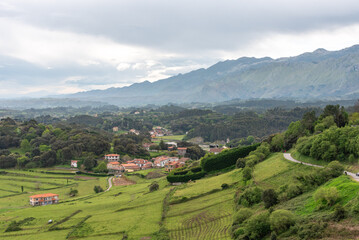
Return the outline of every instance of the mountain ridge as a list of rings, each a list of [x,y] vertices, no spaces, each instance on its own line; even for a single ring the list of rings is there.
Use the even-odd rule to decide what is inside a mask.
[[[153,82],[146,81],[121,88],[111,88],[104,90],[95,90],[77,93],[63,96],[79,99],[101,101],[113,104],[126,106],[131,105],[156,104],[195,102],[216,102],[225,101],[237,98],[241,99],[264,98],[287,98],[299,100],[320,99],[344,99],[355,98],[359,96],[359,44],[351,47],[336,51],[330,51],[320,48],[312,52],[307,52],[297,56],[274,59],[267,57],[260,58],[250,57],[242,57],[235,60],[228,60],[217,63],[205,69],[201,68],[184,74],[180,74]]]

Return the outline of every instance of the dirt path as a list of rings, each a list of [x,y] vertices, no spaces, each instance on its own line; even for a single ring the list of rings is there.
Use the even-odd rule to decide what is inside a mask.
[[[110,177],[108,180],[109,186],[105,191],[105,192],[109,191],[112,187],[112,181],[113,177]]]
[[[293,162],[298,163],[309,166],[321,168],[324,168],[324,166],[312,164],[299,161],[293,158],[290,153],[284,153],[284,158],[288,160]],[[359,182],[359,177],[355,175],[356,174],[350,172],[344,171],[344,175],[346,173],[348,175],[352,177],[352,179],[358,182]]]

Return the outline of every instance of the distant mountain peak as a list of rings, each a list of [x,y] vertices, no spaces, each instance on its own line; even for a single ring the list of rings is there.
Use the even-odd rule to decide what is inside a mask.
[[[228,60],[219,62],[205,69],[199,69],[186,73],[159,80],[151,83],[147,81],[133,84],[127,87],[92,91],[69,95],[65,97],[101,101],[122,106],[130,106],[148,104],[187,103],[194,102],[214,102],[227,101],[236,98],[240,99],[267,98],[308,100],[323,99],[351,99],[359,97],[359,73],[357,65],[359,61],[359,44],[339,51],[329,51],[322,48],[293,57],[274,59],[267,57],[262,58],[242,57],[235,60]]]

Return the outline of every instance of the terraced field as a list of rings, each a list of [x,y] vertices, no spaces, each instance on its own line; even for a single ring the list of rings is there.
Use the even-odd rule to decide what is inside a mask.
[[[234,190],[230,189],[217,192],[195,199],[182,203],[171,205],[166,220],[165,226],[169,233],[171,239],[231,239],[229,230],[232,223],[233,201]]]

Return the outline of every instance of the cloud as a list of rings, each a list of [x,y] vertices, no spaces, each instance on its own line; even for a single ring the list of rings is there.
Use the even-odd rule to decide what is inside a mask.
[[[0,95],[9,97],[24,95],[45,96],[49,94],[124,86],[145,80],[154,81],[208,66],[221,60],[234,59],[244,56],[269,56],[274,58],[295,55],[322,47],[332,51],[359,43],[359,2],[355,0],[313,1],[305,0],[297,1],[275,0],[267,1],[259,0],[245,1],[229,0],[225,1],[205,0],[192,1],[186,0],[179,1],[155,0],[124,1],[108,0],[100,1],[88,0],[37,1],[21,0],[2,0],[0,4]]]

